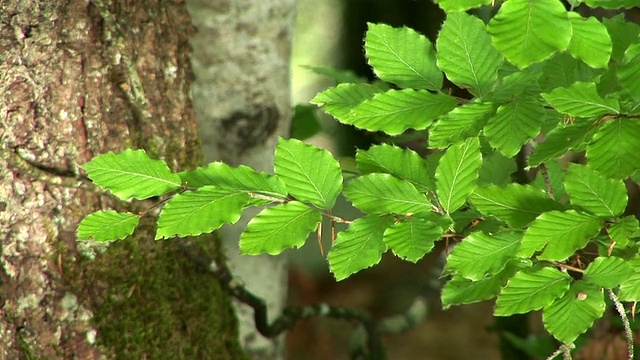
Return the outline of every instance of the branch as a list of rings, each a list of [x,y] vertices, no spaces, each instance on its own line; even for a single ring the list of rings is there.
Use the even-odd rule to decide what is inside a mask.
[[[608,288],[608,293],[610,298],[613,302],[617,311],[620,316],[625,330],[625,335],[627,343],[628,349],[628,359],[633,360],[634,356],[634,339],[633,334],[624,306],[612,290]]]
[[[303,306],[286,306],[283,310],[281,315],[271,323],[268,322],[268,311],[265,301],[248,290],[238,281],[234,279],[228,267],[220,262],[211,258],[192,240],[185,238],[181,247],[190,259],[217,277],[221,283],[235,298],[254,309],[254,319],[257,330],[265,337],[272,338],[294,327],[298,320],[321,316],[354,321],[361,324],[352,337],[356,344],[351,352],[353,356],[367,356],[372,359],[384,358],[384,349],[379,335],[402,332],[420,323],[427,314],[427,300],[423,297],[418,297],[406,312],[377,321],[364,311],[357,309],[329,305],[325,303]],[[358,332],[364,331],[364,336],[357,338]]]

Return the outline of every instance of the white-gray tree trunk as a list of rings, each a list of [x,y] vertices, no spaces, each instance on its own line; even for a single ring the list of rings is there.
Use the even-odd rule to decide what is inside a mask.
[[[257,170],[271,172],[273,168],[273,152],[278,136],[287,136],[290,124],[291,112],[290,89],[290,58],[295,0],[187,0],[188,7],[198,32],[190,39],[194,49],[193,64],[196,80],[193,92],[195,108],[199,122],[206,162],[223,161],[232,165],[246,164]],[[246,218],[237,225],[224,228],[220,231],[232,271],[253,292],[267,301],[270,317],[280,313],[286,299],[287,283],[286,260],[284,256],[239,256],[238,239],[248,220]],[[283,357],[284,337],[273,340],[263,338],[255,329],[252,309],[237,303],[241,341],[248,355],[255,359],[278,359]]]

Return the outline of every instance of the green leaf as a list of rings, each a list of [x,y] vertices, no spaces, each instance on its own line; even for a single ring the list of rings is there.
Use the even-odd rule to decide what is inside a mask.
[[[503,3],[495,17],[489,23],[488,30],[492,37],[494,46],[503,53],[507,60],[522,69],[533,63],[549,58],[554,52],[566,50],[570,42],[572,31],[570,22],[563,4],[557,0],[511,0]]]
[[[594,136],[593,141],[587,146],[586,153],[588,160],[588,166],[612,178],[619,179],[623,179],[633,174],[640,166],[640,129],[640,121],[629,118],[621,118],[607,121],[598,131]]]
[[[223,189],[211,186],[204,186],[195,191],[187,192],[175,196],[165,205],[158,219],[158,227],[155,239],[169,238],[175,235],[180,236],[196,236],[204,233],[208,233],[219,228],[226,223],[234,223],[238,221],[244,208],[250,204],[253,199],[246,193],[230,189]]]
[[[356,155],[357,169],[364,175],[372,173],[385,173],[390,174],[400,179],[409,181],[413,185],[420,191],[424,192],[435,189],[435,181],[430,177],[426,162],[418,153],[409,149],[405,149],[395,146],[384,144],[373,146],[367,150],[358,149]]]
[[[469,304],[493,298],[497,295],[505,284],[507,280],[497,276],[488,277],[477,281],[473,281],[459,275],[455,275],[443,286],[441,297],[442,306],[445,310],[454,305]]]
[[[136,150],[128,149],[118,154],[110,152],[96,157],[81,167],[87,172],[88,176],[93,182],[101,187],[109,190],[120,199],[125,200],[132,198],[143,199],[164,194],[173,190],[179,189],[181,185],[179,176],[171,171],[164,161],[151,159],[144,150]]]
[[[493,92],[491,98],[495,100],[509,101],[516,97],[526,97],[537,96],[540,91],[538,84],[538,80],[542,75],[542,71],[539,70],[539,66],[534,65],[522,71],[518,71],[507,75],[503,75],[499,83]]]
[[[573,255],[577,249],[581,249],[587,245],[588,241],[599,233],[603,224],[602,220],[571,210],[565,212],[555,211],[543,213],[532,223],[526,231],[521,244],[519,255],[523,257],[531,257],[535,252],[540,250],[545,247],[543,253],[537,257],[542,260],[562,261]]]
[[[583,333],[587,331],[593,324],[595,320],[602,317],[606,307],[603,294],[598,287],[579,280],[560,298],[544,308],[543,315],[543,322],[546,329],[557,339],[565,344],[571,344]]]
[[[610,18],[603,18],[602,21],[607,29],[612,41],[612,50],[611,59],[617,62],[622,62],[625,50],[633,43],[636,42],[640,33],[640,26],[632,22],[626,21],[624,14],[621,13]]]
[[[296,105],[294,109],[294,114],[291,121],[291,137],[301,140],[304,140],[313,136],[322,130],[315,113],[316,108],[308,105]]]
[[[550,92],[541,94],[544,99],[552,106],[562,113],[578,117],[582,117],[601,116],[607,114],[618,114],[620,109],[619,102],[615,99],[603,99],[598,95],[595,83],[590,83],[578,82],[567,88],[562,87],[557,88]]]
[[[336,118],[346,118],[352,109],[366,100],[371,98],[377,93],[382,92],[382,90],[370,84],[365,84],[360,83],[356,84],[340,84],[336,87],[330,88],[316,95],[310,102],[322,108],[327,113]]]
[[[539,267],[534,269],[520,271],[513,276],[499,294],[496,301],[495,316],[506,316],[538,310],[552,303],[557,298],[561,296],[569,289],[571,278],[566,272],[562,272],[554,268],[548,267]]]
[[[621,219],[619,219],[613,224],[609,227],[608,231],[609,235],[613,241],[615,241],[618,247],[625,247],[629,244],[629,240],[635,232],[637,232],[639,228],[639,224],[638,220],[632,214]]]
[[[120,240],[125,238],[133,233],[139,222],[139,216],[131,213],[121,213],[114,211],[97,211],[85,217],[80,223],[77,230],[77,240],[81,241],[85,240],[98,241],[102,242]]]
[[[323,150],[295,139],[287,139],[279,138],[279,142],[276,148],[274,164],[276,174],[284,183],[289,193],[298,200],[304,202],[310,202],[321,209],[329,209],[334,206],[336,199],[342,188],[342,176],[339,164],[327,150]]]
[[[494,152],[486,156],[479,171],[478,186],[487,185],[492,185],[505,186],[512,182],[511,174],[517,171],[517,168],[515,159],[506,157],[498,152]]]
[[[383,235],[386,229],[392,225],[394,221],[391,216],[369,215],[358,219],[350,224],[348,230],[339,233],[328,255],[329,266],[337,281],[342,280],[359,271],[377,264],[381,259],[382,254],[388,249],[383,240]]]
[[[179,173],[182,182],[188,186],[198,188],[205,186],[213,186],[223,189],[235,190],[239,192],[245,192],[250,195],[255,194],[278,199],[287,199],[287,191],[284,183],[276,177],[263,172],[258,172],[247,166],[241,165],[237,167],[233,167],[227,164],[220,162],[212,162],[205,168],[198,168],[192,171],[186,171]]]
[[[582,165],[574,164],[569,164],[569,168],[565,178],[565,188],[570,197],[570,200],[573,205],[601,218],[610,218],[620,215],[624,212],[627,201],[627,193],[626,188],[623,182],[619,180],[608,179],[596,172]]]
[[[346,198],[353,203],[354,206],[365,212],[375,214],[391,213],[400,214],[407,214],[432,211],[433,206],[424,195],[417,190],[410,182],[398,179],[389,174],[373,173],[355,179],[346,184],[343,192]]]
[[[611,9],[630,8],[639,6],[638,0],[584,0],[585,3],[591,7],[595,8],[596,7],[602,7],[606,9]]]
[[[436,0],[435,2],[447,13],[455,12],[460,11],[465,11],[470,9],[479,7],[483,5],[487,5],[491,3],[491,0]]]
[[[437,90],[442,87],[443,77],[441,72],[436,66],[436,61],[434,49],[428,38],[407,27],[396,28],[383,24],[368,23],[368,30],[365,37],[365,52],[371,66],[378,77],[385,81],[394,83],[403,88],[411,88]]]
[[[356,107],[346,116],[337,118],[340,122],[371,131],[382,131],[390,135],[399,135],[409,128],[420,130],[427,128],[436,118],[447,113],[457,105],[457,101],[454,97],[443,94],[433,94],[425,90],[418,91],[410,89],[390,90],[384,93],[376,94],[371,100],[366,100]]]
[[[560,157],[570,150],[575,150],[583,147],[592,137],[595,130],[591,121],[577,120],[573,123],[559,126],[550,132],[542,143],[537,143],[529,159],[529,166],[537,166],[544,162]]]
[[[485,125],[488,119],[495,114],[495,108],[493,104],[489,102],[471,102],[460,106],[456,107],[437,121],[430,130],[429,135],[429,147],[444,148],[454,143],[462,141],[470,137],[477,136]]]
[[[393,252],[397,256],[405,260],[415,263],[422,258],[433,249],[435,240],[436,242],[443,233],[443,229],[435,223],[429,221],[425,218],[417,216],[413,216],[396,223],[387,229],[384,234],[384,241]]]
[[[495,116],[488,121],[484,128],[484,133],[487,137],[491,145],[507,157],[513,157],[519,152],[522,146],[539,133],[544,115],[544,108],[539,102],[526,99],[517,99],[517,100],[499,107]]]
[[[545,163],[548,179],[550,185],[554,195],[554,199],[561,201],[565,200],[563,198],[566,194],[564,187],[564,179],[565,173],[562,168],[558,161],[552,161]],[[530,184],[546,192],[548,187],[545,183],[544,177],[541,170],[539,170],[534,181]]]
[[[316,230],[322,219],[320,211],[314,209],[302,203],[295,201],[270,207],[263,210],[248,223],[246,230],[240,237],[240,244],[241,254],[257,255],[265,252],[271,255],[276,255],[289,248],[294,248],[301,247],[305,242],[310,233]]]
[[[568,87],[577,82],[590,82],[594,81],[597,75],[601,74],[605,70],[597,70],[590,67],[582,61],[573,57],[567,52],[555,54],[552,58],[544,62],[542,68],[542,75],[538,80],[538,84],[543,91],[549,91],[559,87]]]
[[[593,17],[583,18],[577,13],[572,11],[568,13],[572,26],[573,34],[568,48],[572,55],[582,60],[590,66],[594,68],[607,68],[612,50],[612,43],[606,27],[597,19]]]
[[[545,192],[530,185],[511,184],[504,187],[494,186],[478,187],[470,197],[472,203],[482,214],[494,216],[500,220],[506,221],[511,227],[515,228],[524,227],[535,219],[540,214],[547,211],[563,209],[562,205],[550,199],[546,196]]]
[[[633,268],[623,259],[616,257],[598,257],[585,269],[583,280],[601,287],[612,289],[616,287],[626,280],[633,272]]]
[[[492,46],[490,37],[483,22],[478,18],[462,12],[449,13],[438,36],[437,45],[437,66],[446,73],[448,79],[461,88],[468,88],[471,93],[480,98],[485,97],[491,90],[498,77],[498,71],[504,60],[502,55]]]
[[[618,70],[618,77],[622,85],[636,101],[640,101],[640,43],[634,43],[625,52],[622,64]]]
[[[342,70],[330,67],[314,66],[304,65],[299,66],[301,67],[310,70],[316,74],[325,76],[335,81],[336,84],[347,83],[367,83],[367,78],[358,76],[353,70]]]
[[[620,291],[618,296],[621,301],[632,302],[640,301],[640,256],[637,256],[626,263],[632,267],[633,271],[629,277],[624,281],[620,285]]]
[[[474,281],[478,281],[484,278],[488,274],[494,275],[503,270],[509,260],[515,257],[519,247],[522,234],[511,232],[503,232],[496,234],[490,235],[480,232],[475,232],[465,238],[462,242],[455,246],[448,258],[444,272],[453,272],[466,278]]]
[[[447,214],[453,212],[464,205],[469,195],[473,192],[478,175],[478,170],[482,164],[482,156],[480,152],[479,138],[469,138],[465,142],[451,146],[442,157],[436,170],[437,192],[440,204]]]

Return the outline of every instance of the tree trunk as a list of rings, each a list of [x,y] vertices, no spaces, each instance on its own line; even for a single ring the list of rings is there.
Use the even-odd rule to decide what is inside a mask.
[[[291,115],[290,88],[290,57],[292,32],[294,21],[294,0],[189,0],[188,6],[198,31],[191,40],[194,50],[194,70],[196,77],[194,88],[194,102],[202,135],[204,156],[207,162],[221,160],[232,165],[246,164],[259,171],[271,172],[273,168],[273,152],[278,136],[288,136]],[[237,225],[225,227],[220,231],[231,268],[235,276],[245,283],[246,287],[266,301],[271,319],[280,313],[286,299],[287,283],[286,256],[239,256],[238,239],[250,216],[245,216]],[[236,304],[240,325],[240,339],[245,350],[252,359],[279,359],[283,357],[283,337],[273,340],[266,339],[257,333],[253,319],[253,310],[241,304]]]
[[[87,191],[79,166],[99,154],[131,148],[143,148],[153,157],[164,158],[174,171],[201,165],[202,157],[190,93],[191,79],[190,50],[187,40],[193,29],[183,1],[51,1],[7,0],[0,2],[0,214],[0,358],[5,359],[145,359],[237,359],[243,356],[237,344],[236,324],[228,297],[214,278],[196,268],[181,251],[177,240],[153,241],[154,222],[151,215],[143,217],[142,226],[128,239],[110,244],[76,243],[74,230],[82,217],[93,211],[117,206],[112,199]],[[200,239],[201,243],[216,257],[216,242]]]

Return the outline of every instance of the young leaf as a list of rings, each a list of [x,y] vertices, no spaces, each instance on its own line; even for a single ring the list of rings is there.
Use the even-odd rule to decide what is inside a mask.
[[[435,181],[430,177],[426,162],[419,154],[412,150],[385,144],[373,146],[367,150],[358,149],[356,155],[357,169],[364,175],[372,173],[385,173],[390,174],[400,179],[408,181],[420,191],[424,192],[435,189]]]
[[[590,66],[594,68],[607,68],[612,50],[612,42],[605,26],[599,20],[594,17],[590,17],[585,19],[577,13],[572,11],[568,13],[572,26],[573,34],[568,48],[572,55],[582,60]]]
[[[85,217],[80,223],[77,230],[77,240],[81,241],[85,240],[100,241],[113,241],[123,239],[132,234],[139,222],[139,216],[131,213],[121,213],[114,211],[97,211]]]
[[[461,88],[468,88],[471,93],[480,98],[484,98],[491,90],[498,77],[498,71],[504,60],[502,55],[492,46],[490,37],[482,20],[464,12],[449,13],[438,36],[437,45],[437,66],[446,73],[448,79]]]
[[[638,120],[630,118],[621,118],[607,121],[598,131],[594,136],[593,141],[587,146],[586,153],[588,160],[588,166],[614,179],[623,179],[633,174],[640,166],[640,140],[640,123]]]
[[[441,205],[448,214],[456,210],[465,204],[467,197],[473,192],[478,175],[478,170],[482,164],[482,156],[480,152],[480,144],[478,138],[469,138],[465,142],[451,146],[441,158],[436,172],[437,188],[437,194]]]
[[[483,5],[487,5],[491,3],[491,0],[436,0],[435,2],[447,13],[449,13],[461,11],[465,11],[470,9],[479,7]]]
[[[127,200],[131,198],[142,199],[161,195],[180,188],[181,184],[179,176],[171,171],[164,161],[151,159],[144,150],[136,150],[128,149],[118,154],[110,152],[96,157],[81,167],[87,172],[88,176],[93,182],[101,187],[109,190],[120,199]]]
[[[522,257],[531,257],[535,252],[540,250],[545,247],[543,253],[537,257],[543,260],[562,261],[573,255],[575,251],[586,246],[589,240],[599,233],[603,224],[602,220],[571,210],[565,212],[555,211],[543,213],[529,226],[524,235],[518,255]]]
[[[577,120],[576,122],[563,126],[559,126],[550,132],[544,141],[536,145],[529,159],[529,166],[537,166],[544,162],[557,158],[565,154],[566,152],[580,148],[588,142],[592,137],[595,130],[591,121]]]
[[[639,224],[638,219],[633,216],[632,214],[621,219],[619,219],[613,224],[609,227],[608,232],[611,239],[615,242],[618,247],[625,247],[629,244],[629,240],[635,232],[637,232],[639,228]]]
[[[381,259],[382,254],[388,249],[383,240],[383,235],[386,229],[392,225],[394,221],[392,216],[369,215],[358,219],[349,225],[348,230],[339,233],[331,249],[328,254],[328,259],[331,270],[338,281],[342,280],[359,271],[377,264]]]
[[[523,227],[532,221],[540,214],[547,211],[563,209],[562,205],[548,198],[544,192],[532,186],[516,184],[511,184],[504,187],[494,186],[478,187],[470,197],[471,202],[482,214],[493,216],[500,220],[506,221],[511,227],[516,228]]]
[[[555,51],[563,51],[568,47],[571,37],[571,24],[568,18],[567,13],[562,3],[557,0],[539,0],[535,1],[523,0],[511,0],[503,3],[495,17],[489,22],[488,31],[492,35],[493,45],[504,54],[508,61],[522,69],[533,63],[538,62],[550,57]]]
[[[484,133],[487,137],[491,145],[507,157],[512,157],[516,155],[524,144],[540,132],[542,121],[544,117],[544,108],[539,102],[528,99],[515,99],[517,100],[499,107],[495,116],[490,119],[484,128]]]
[[[618,296],[621,301],[631,302],[635,302],[640,301],[640,255],[633,258],[626,263],[632,267],[633,271],[629,277],[624,281],[620,285],[620,291]]]
[[[622,64],[618,71],[618,77],[622,85],[636,101],[640,101],[640,76],[637,75],[640,74],[640,43],[634,43],[625,52]]]
[[[392,250],[395,255],[405,260],[415,263],[422,258],[433,249],[435,240],[436,242],[443,233],[443,229],[435,223],[419,216],[412,216],[393,225],[386,230],[384,234],[384,241]]]
[[[254,193],[270,197],[281,199],[286,199],[287,195],[287,191],[284,184],[276,177],[263,172],[258,172],[247,166],[241,165],[237,167],[233,167],[227,164],[220,162],[213,162],[204,168],[198,168],[192,171],[186,171],[178,173],[183,183],[190,187],[216,186],[217,188],[235,190],[241,192]]]
[[[329,209],[334,206],[336,199],[342,188],[342,176],[339,164],[327,150],[323,150],[295,139],[288,140],[280,138],[276,148],[274,165],[276,174],[284,183],[289,193],[298,200],[304,202],[310,202],[321,209]]]
[[[569,164],[569,168],[565,177],[565,188],[573,205],[601,218],[611,218],[622,214],[625,209],[627,202],[627,193],[625,185],[622,181],[609,179],[590,169],[585,166],[576,164]]]
[[[218,188],[211,186],[204,186],[195,191],[179,194],[172,198],[164,207],[158,218],[158,226],[155,239],[169,238],[175,235],[180,236],[196,236],[204,233],[208,233],[219,228],[226,223],[234,223],[238,221],[244,208],[250,204],[252,199],[247,193],[236,190]]]
[[[355,179],[346,184],[343,192],[346,198],[353,203],[354,206],[365,212],[373,214],[393,213],[398,214],[406,214],[424,212],[428,212],[432,210],[432,206],[425,196],[417,190],[410,182],[398,179],[389,174],[373,173]]]
[[[270,207],[264,209],[248,223],[246,230],[240,237],[240,246],[241,254],[257,255],[265,252],[271,255],[276,255],[289,248],[294,248],[301,247],[305,242],[310,233],[316,230],[322,218],[320,211],[312,208],[302,203],[295,201]]]
[[[445,310],[454,305],[469,304],[493,298],[499,293],[501,289],[506,283],[506,279],[498,276],[487,277],[478,281],[473,281],[459,275],[455,275],[443,286],[441,297],[442,306]]]
[[[429,135],[429,147],[438,148],[445,148],[454,143],[463,141],[470,137],[477,136],[485,125],[488,119],[495,114],[495,108],[492,102],[471,102],[455,108],[437,121],[430,130]]]
[[[571,278],[566,272],[562,272],[552,267],[540,267],[527,270],[521,270],[513,276],[499,294],[496,301],[495,316],[506,316],[538,310],[552,303],[556,298],[560,297],[569,289]]]
[[[443,94],[433,94],[425,90],[403,89],[405,90],[391,90],[375,95],[372,99],[366,100],[356,107],[345,117],[336,117],[340,122],[371,131],[382,131],[390,135],[399,135],[409,128],[420,130],[427,128],[436,118],[447,113],[457,105],[457,101],[454,97]]]
[[[615,99],[603,99],[598,95],[595,83],[590,83],[578,82],[567,88],[559,87],[548,93],[541,93],[542,97],[552,106],[560,112],[571,116],[582,117],[601,116],[607,114],[618,114],[620,109],[619,102]]]
[[[583,280],[589,283],[605,288],[612,289],[618,286],[628,278],[633,272],[633,268],[623,259],[616,257],[598,257],[585,269]]]
[[[359,83],[357,84],[340,84],[333,88],[328,89],[316,95],[310,102],[322,108],[327,113],[338,119],[342,118],[346,118],[352,109],[366,100],[371,98],[377,93],[382,92],[382,90],[372,85]]]
[[[519,247],[522,234],[513,232],[503,232],[496,234],[490,235],[480,232],[475,232],[465,238],[462,242],[455,246],[448,258],[444,272],[453,272],[473,281],[478,281],[484,278],[488,274],[494,275],[503,270],[509,260],[515,257]]]
[[[594,320],[602,317],[606,307],[603,294],[598,287],[582,281],[578,281],[572,285],[570,289],[563,296],[544,308],[543,315],[543,322],[546,329],[557,339],[565,344],[570,344],[574,342],[579,335],[587,331],[593,324]]]
[[[443,77],[441,72],[436,66],[436,61],[433,47],[428,38],[407,27],[399,28],[394,28],[389,25],[368,23],[369,28],[365,37],[365,52],[370,64],[379,78],[385,81],[394,83],[403,88],[411,88],[437,90],[442,87]]]

